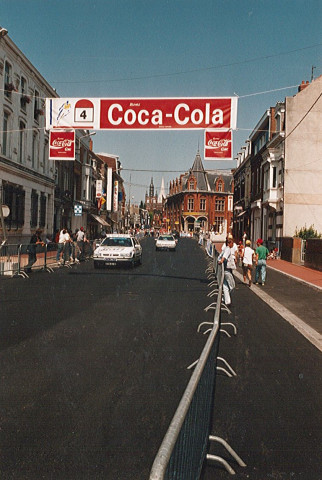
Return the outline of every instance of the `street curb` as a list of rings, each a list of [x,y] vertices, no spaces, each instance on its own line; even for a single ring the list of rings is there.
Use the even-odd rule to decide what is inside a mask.
[[[322,287],[316,285],[312,283],[297,277],[281,270],[270,265],[265,265],[268,266],[266,267],[271,269],[294,279],[305,284],[306,284],[319,290],[322,290]]]
[[[248,288],[248,291],[252,291],[274,310],[283,318],[295,328],[308,340],[319,350],[322,352],[322,335],[315,330],[309,326],[302,320],[281,304],[275,300],[269,295],[260,288],[253,284],[252,288]],[[234,272],[234,276],[243,282],[243,277],[240,273],[235,270]]]

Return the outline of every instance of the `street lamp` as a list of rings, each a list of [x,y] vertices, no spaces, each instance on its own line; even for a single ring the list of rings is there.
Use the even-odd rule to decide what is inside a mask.
[[[78,138],[78,147],[80,150],[80,142],[81,144],[80,140],[83,138],[96,135],[96,132],[91,132],[91,133],[84,135]]]

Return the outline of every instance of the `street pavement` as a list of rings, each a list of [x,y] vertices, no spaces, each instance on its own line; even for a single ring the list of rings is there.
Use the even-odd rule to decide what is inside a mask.
[[[36,272],[32,273],[29,280],[17,279],[0,279],[1,311],[1,343],[0,366],[2,378],[1,391],[1,479],[30,479],[81,480],[85,479],[134,480],[147,478],[154,459],[191,374],[187,367],[199,356],[206,339],[196,334],[197,325],[204,316],[203,309],[207,286],[205,274],[205,254],[192,239],[182,239],[176,252],[155,252],[153,238],[143,239],[143,265],[132,269],[116,269],[94,270],[92,262],[82,263],[71,269],[61,268],[52,274]]]
[[[321,327],[321,291],[268,267],[265,286],[248,286],[243,283],[242,275],[237,271],[236,288],[232,295],[231,316],[223,312],[222,321],[232,321],[237,326],[238,334],[230,338],[222,334],[219,355],[225,358],[237,372],[237,377],[227,378],[218,374],[217,379],[213,433],[226,439],[248,465],[245,469],[236,465],[220,447],[212,445],[210,453],[221,455],[229,461],[237,472],[236,478],[257,480],[270,479],[293,479],[318,480],[322,479],[321,458],[321,398],[322,387],[321,352],[313,342],[321,336],[315,329],[312,343],[290,320],[290,314],[295,311],[297,320]],[[207,464],[204,480],[227,479],[227,472]],[[275,311],[275,302],[284,309]]]
[[[207,257],[194,239],[180,239],[177,252],[155,252],[153,238],[142,239],[143,265],[134,269],[94,270],[91,261],[69,269],[61,268],[52,274],[34,272],[29,279],[0,279],[1,310],[1,396],[2,402],[0,479],[44,479],[71,480],[100,479],[135,480],[148,479],[152,463],[191,374],[186,367],[198,358],[207,338],[196,330],[201,321],[211,320],[213,313],[202,310],[210,303],[205,272]],[[228,378],[221,374],[217,378],[212,433],[226,439],[247,464],[247,468],[236,467],[236,478],[259,480],[269,479],[316,480],[322,478],[320,462],[321,430],[321,354],[317,347],[255,293],[264,290],[296,316],[318,320],[321,291],[269,268],[266,286],[247,287],[237,278],[230,315],[223,313],[223,320],[232,321],[238,328],[238,336],[221,335],[220,352],[236,371],[238,377]],[[228,478],[222,468],[206,465],[203,480]],[[211,453],[226,455],[219,447],[211,446]]]

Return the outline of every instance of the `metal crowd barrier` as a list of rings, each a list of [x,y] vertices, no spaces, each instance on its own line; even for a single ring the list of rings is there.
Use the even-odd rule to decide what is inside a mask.
[[[214,248],[212,252],[213,256],[208,269],[209,273],[208,278],[215,276],[218,284],[218,292],[213,322],[208,339],[199,359],[188,368],[195,366],[193,373],[155,459],[150,474],[149,480],[199,480],[205,460],[214,460],[220,463],[231,473],[236,473],[223,458],[207,454],[210,442],[215,441],[223,444],[239,465],[245,466],[245,464],[231,447],[222,438],[211,436],[211,431],[214,408],[215,385],[216,379],[216,370],[225,370],[217,365],[217,360],[223,360],[234,375],[236,375],[226,361],[218,357],[218,353],[220,337],[221,312],[224,272],[223,265],[217,263],[218,254]]]
[[[3,244],[0,248],[0,275],[12,276],[19,271],[20,258],[19,249],[20,245],[14,244]]]
[[[58,244],[52,242],[43,245],[39,244],[5,244],[0,246],[0,275],[28,277],[28,273],[37,270],[44,270],[49,272],[53,272],[53,267],[62,263],[67,266],[75,262],[78,256],[79,250],[76,242],[67,243],[63,249],[58,251]],[[93,251],[97,245],[97,241],[92,241],[84,242],[84,248],[81,260],[88,260],[93,256]]]
[[[53,271],[51,266],[57,265],[56,256],[57,245],[53,243],[47,245],[35,244],[5,244],[0,247],[0,275],[28,277],[29,272],[35,270],[42,270]]]

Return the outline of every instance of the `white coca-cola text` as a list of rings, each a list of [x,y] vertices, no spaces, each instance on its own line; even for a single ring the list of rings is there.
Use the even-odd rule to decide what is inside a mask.
[[[216,148],[226,147],[229,145],[230,141],[231,140],[226,139],[222,139],[218,140],[210,139],[207,144],[209,146]]]
[[[71,147],[73,145],[73,141],[69,139],[56,139],[52,141],[52,147],[61,148],[67,147]]]
[[[159,109],[155,109],[151,112],[146,109],[142,109],[138,111],[131,109],[124,110],[121,104],[114,103],[109,106],[107,113],[108,122],[113,126],[117,126],[123,123],[129,126],[133,125],[137,123],[141,126],[145,126],[149,124],[156,126],[163,126],[164,122],[164,117],[173,118],[175,122],[178,126],[183,126],[191,123],[197,126],[202,124],[209,125],[221,125],[224,121],[224,112],[220,109],[211,109],[210,103],[206,103],[203,108],[197,108],[192,110],[186,103],[177,104],[172,113],[165,113]]]

